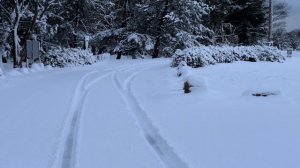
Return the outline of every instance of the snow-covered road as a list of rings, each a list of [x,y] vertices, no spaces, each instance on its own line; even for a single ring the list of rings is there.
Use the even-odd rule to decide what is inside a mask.
[[[1,91],[2,91],[1,103],[6,106],[1,114],[1,142],[0,165],[6,167],[53,167],[57,168],[96,167],[106,165],[110,167],[150,167],[181,167],[185,164],[173,151],[166,141],[161,137],[146,115],[141,109],[131,91],[131,83],[134,77],[146,69],[150,69],[159,66],[169,67],[169,60],[147,61],[124,61],[120,63],[110,61],[109,66],[101,64],[92,67],[61,71],[48,72],[3,80]],[[16,94],[14,99],[10,99],[10,93]]]
[[[282,64],[276,63],[247,63],[241,62],[230,64],[224,64],[193,70],[193,74],[203,81],[203,88],[197,89],[189,95],[184,95],[182,89],[183,81],[176,76],[176,70],[169,68],[170,59],[106,61],[90,67],[39,72],[23,76],[0,79],[0,168],[96,168],[100,167],[125,168],[214,168],[298,168],[300,164],[300,121],[300,53],[295,57]],[[255,97],[251,95],[258,92],[271,92],[275,94],[269,97]]]

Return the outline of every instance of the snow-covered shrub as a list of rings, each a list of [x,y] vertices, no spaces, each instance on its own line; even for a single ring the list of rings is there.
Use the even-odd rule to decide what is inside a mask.
[[[76,66],[89,65],[95,63],[97,60],[97,58],[93,55],[91,51],[74,48],[70,48],[64,49],[58,48],[60,49],[53,49],[48,52],[45,56],[43,60],[44,64],[46,65],[50,65],[53,67],[72,67]]]
[[[236,61],[248,61],[253,62],[262,61],[281,62],[285,60],[285,58],[279,50],[275,48],[266,46],[240,46],[236,47],[226,46],[202,46],[200,47],[195,47],[189,48],[182,50],[177,50],[173,57],[172,67],[176,67],[183,61],[189,66],[193,68],[203,67],[203,66],[216,64],[217,63],[230,63]]]
[[[187,66],[186,62],[182,61],[182,63],[181,61],[177,68],[177,76],[179,77],[188,75],[190,72],[190,67]]]
[[[181,78],[183,81],[183,88],[182,88],[186,94],[193,92],[191,91],[199,90],[203,92],[207,91],[205,81],[200,77],[195,75],[192,71],[191,67],[187,66],[188,65],[184,62],[182,62],[178,65],[177,70],[177,76]]]
[[[238,47],[234,48],[234,52],[238,57],[240,60],[245,61],[249,61],[254,62],[261,61],[280,62],[281,62],[286,59],[285,58],[279,50],[273,47],[265,46],[258,46],[248,47],[244,46],[242,47]]]
[[[114,52],[120,52],[124,55],[130,55],[134,57],[139,57],[145,55],[149,55],[153,49],[154,47],[154,42],[152,38],[150,36],[142,34],[134,33],[130,33],[126,35],[124,35],[124,39],[120,41],[120,43],[115,47]]]
[[[201,51],[196,49],[198,48],[190,48],[187,50],[177,50],[175,53],[175,57],[174,55],[172,66],[175,67],[176,67],[180,64],[178,63],[184,62],[189,66],[193,68],[201,67],[206,66],[204,65],[208,63],[206,62],[211,62],[211,64],[212,64],[216,63],[214,59],[213,60],[211,56],[211,61],[209,56],[208,58],[207,55],[202,53],[201,54],[198,52],[196,51]]]

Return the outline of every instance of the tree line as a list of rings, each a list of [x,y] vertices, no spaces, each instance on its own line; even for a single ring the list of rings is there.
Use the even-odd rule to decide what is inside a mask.
[[[234,45],[251,45],[261,43],[266,39],[268,18],[267,16],[268,8],[265,0],[0,0],[0,53],[3,61],[13,60],[15,67],[22,67],[22,62],[26,60],[25,47],[26,40],[31,39],[38,39],[41,43],[43,52],[46,53],[49,48],[58,46],[68,48],[82,47],[85,37],[89,37],[93,52],[97,54],[106,52],[117,54],[119,58],[123,55],[131,55],[135,56],[146,55],[150,55],[154,58],[161,56],[169,56],[173,54],[176,49],[182,49],[194,46],[205,45],[231,44]],[[274,40],[284,38],[285,34],[285,24],[284,20],[288,14],[288,7],[286,3],[279,2],[274,5]],[[283,40],[277,40],[278,43]]]

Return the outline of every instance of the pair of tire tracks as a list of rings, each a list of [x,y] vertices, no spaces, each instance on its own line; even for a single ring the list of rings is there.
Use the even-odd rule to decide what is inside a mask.
[[[61,129],[61,137],[58,141],[56,145],[56,149],[50,158],[52,158],[48,166],[50,168],[76,168],[76,159],[77,141],[81,118],[82,110],[84,106],[85,100],[89,92],[94,85],[103,79],[107,78],[112,74],[114,69],[126,69],[127,66],[121,66],[116,68],[108,69],[107,68],[108,72],[103,75],[97,76],[92,79],[88,81],[91,77],[100,71],[92,71],[87,73],[81,78],[77,84],[70,108],[63,125]]]
[[[123,85],[118,77],[118,72],[113,73],[112,79],[119,93],[122,97],[127,106],[128,110],[132,112],[144,136],[148,143],[152,148],[163,163],[166,168],[189,168],[188,164],[181,159],[174,150],[169,144],[161,135],[158,130],[154,125],[150,118],[148,117],[146,111],[142,107],[135,96],[133,92],[132,83],[137,75],[148,68],[145,68],[141,70],[134,73],[128,77],[125,81]],[[158,65],[156,63],[151,65]]]
[[[97,77],[88,82],[88,79],[99,71],[93,71],[86,74],[81,78],[76,87],[74,96],[72,102],[71,109],[68,114],[66,121],[63,128],[62,138],[58,150],[62,149],[62,151],[57,151],[55,155],[56,155],[54,160],[50,167],[72,168],[76,168],[77,153],[77,142],[79,131],[82,110],[84,106],[85,100],[89,92],[93,86],[103,79],[111,76],[112,80],[117,88],[119,93],[122,97],[128,109],[132,112],[140,127],[149,145],[152,147],[156,154],[161,160],[167,168],[188,168],[189,166],[176,154],[174,150],[160,134],[157,128],[153,124],[135,97],[132,91],[132,87],[131,83],[138,74],[144,70],[149,68],[144,68],[141,70],[132,74],[125,81],[122,86],[117,74],[123,71],[128,71],[135,68],[142,66],[153,65],[157,65],[157,63],[145,64],[137,65],[133,67],[129,66],[122,66],[114,68],[108,70],[112,72],[109,72],[103,75]]]

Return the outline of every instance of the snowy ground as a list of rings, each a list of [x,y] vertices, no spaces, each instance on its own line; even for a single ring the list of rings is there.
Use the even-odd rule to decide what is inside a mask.
[[[83,68],[56,70],[32,73],[22,76],[12,77],[8,74],[6,79],[0,79],[0,168],[97,168],[101,167],[118,168],[124,167],[129,168],[232,168],[299,168],[300,164],[300,74],[300,53],[296,53],[293,58],[289,59],[284,63],[268,63],[264,62],[256,63],[238,62],[230,64],[223,64],[192,70],[192,74],[199,80],[199,87],[195,88],[191,94],[184,95],[182,89],[183,83],[182,79],[176,76],[176,70],[169,67],[170,59],[146,60],[136,60],[110,61]],[[257,93],[270,93],[274,94],[267,97],[253,97]]]

